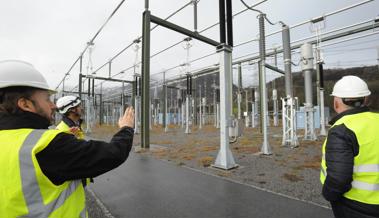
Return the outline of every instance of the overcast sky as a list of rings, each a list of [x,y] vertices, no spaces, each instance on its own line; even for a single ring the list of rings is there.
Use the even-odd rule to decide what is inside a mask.
[[[9,1],[0,0],[0,60],[9,59],[21,59],[31,63],[44,74],[52,87],[56,87],[70,67],[79,56],[88,42],[95,34],[121,0],[15,0]],[[145,2],[141,0],[127,0],[96,39],[92,55],[92,65],[95,70],[141,35],[142,14]],[[318,16],[329,13],[362,1],[356,0],[269,0],[256,8],[266,12],[269,19],[275,22],[280,20],[291,26]],[[379,40],[379,34],[360,39],[325,47],[323,55],[327,67],[348,67],[369,64],[377,64]],[[345,12],[326,18],[324,32],[331,30],[375,18],[379,13],[379,0],[374,1]],[[172,49],[153,58],[151,64],[151,74],[156,74],[152,79],[162,79],[160,72],[185,62],[186,54],[182,43]],[[248,11],[234,18],[234,43],[238,44],[256,37],[258,33],[256,12]],[[185,38],[185,36],[159,27],[152,32],[151,54],[153,54]],[[217,22],[218,18],[218,5],[216,0],[200,0],[199,5],[199,31]],[[156,16],[164,18],[190,1],[188,0],[150,0],[150,11]],[[112,69],[112,74],[118,73],[124,69],[133,66],[135,59],[135,51],[131,48],[113,62]],[[190,6],[169,20],[192,30],[193,26],[193,8]],[[215,52],[213,47],[195,40],[190,50],[190,60]],[[234,49],[233,54],[234,59],[257,51],[258,43],[250,43]],[[307,24],[291,31],[291,41],[315,34]],[[191,64],[191,69],[198,69],[218,62],[218,56],[214,55]],[[78,80],[79,65],[76,65],[66,81],[66,85],[75,86]],[[256,69],[255,65],[247,65],[243,67],[244,75],[253,80]],[[267,39],[267,48],[281,44],[280,34]],[[203,33],[208,37],[219,40],[217,27]],[[233,9],[234,13],[241,11],[244,7],[239,0],[233,0]],[[265,32],[269,33],[280,29],[280,25],[272,26],[268,24]],[[85,53],[82,72],[87,73],[88,59],[88,53]],[[177,68],[166,73],[171,76],[183,73],[183,69]],[[96,73],[100,76],[108,76],[108,67]],[[129,70],[121,78],[130,79],[134,71]],[[259,1],[245,0],[249,5]],[[299,59],[298,55],[294,54],[294,62]],[[269,72],[269,77],[275,76],[274,72]],[[244,84],[249,85],[248,81],[244,79]]]

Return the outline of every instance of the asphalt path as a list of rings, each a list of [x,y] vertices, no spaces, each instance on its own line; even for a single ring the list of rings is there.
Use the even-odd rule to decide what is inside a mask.
[[[113,217],[140,218],[262,218],[333,218],[332,211],[323,207],[262,190],[247,185],[241,184],[176,165],[171,163],[131,152],[129,159],[121,167],[96,178],[91,188],[99,199],[109,211]]]

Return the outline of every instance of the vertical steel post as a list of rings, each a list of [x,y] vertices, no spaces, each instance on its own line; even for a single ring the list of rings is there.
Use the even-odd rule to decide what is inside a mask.
[[[219,0],[219,14],[220,36],[220,42],[221,44],[225,44],[226,42],[226,34],[225,17],[225,0]]]
[[[278,101],[276,85],[276,79],[274,79],[273,82],[272,98],[273,102],[273,116],[274,126],[278,126]],[[274,66],[278,67],[277,66],[277,50],[275,47],[274,52]]]
[[[206,81],[204,81],[204,97],[201,99],[203,107],[203,125],[207,124],[206,123],[207,105],[206,100],[207,96],[207,92],[206,92],[207,90]]]
[[[142,115],[141,130],[142,128],[141,135],[141,147],[147,149],[150,147],[150,133],[149,135],[150,127],[150,70],[150,23],[151,25],[150,18],[150,11],[148,10],[148,6],[149,0],[145,0],[145,6],[146,10],[144,11],[143,16],[142,53],[142,100],[141,111]]]
[[[190,116],[191,94],[191,76],[188,72],[186,78],[187,78],[186,82],[187,81],[186,100],[186,108],[185,110],[186,114],[185,120],[186,118],[186,126],[185,133],[190,135],[191,131],[189,123],[190,121]]]
[[[135,110],[136,110],[135,104],[136,92],[136,88],[135,75],[134,77],[134,81],[132,83],[132,88],[131,95],[132,93],[131,98],[131,103]]]
[[[165,79],[165,72],[163,72],[163,127],[165,132],[167,132],[167,125],[166,121],[167,115],[167,87]]]
[[[194,100],[194,102],[193,109],[194,107],[193,114],[193,119],[194,125],[198,125],[197,106],[198,108],[197,94],[198,92],[196,86],[197,88],[197,80],[200,78],[198,77],[194,79],[194,86],[193,84],[194,88],[195,86],[194,91],[192,95]]]
[[[260,113],[261,122],[263,137],[263,141],[261,149],[261,152],[266,155],[268,155],[272,154],[272,151],[269,144],[268,139],[268,128],[267,121],[268,123],[267,116],[268,106],[267,101],[266,78],[265,59],[266,61],[265,29],[264,20],[265,22],[265,14],[260,14],[259,16],[260,38],[259,48],[260,52],[260,78],[259,76],[261,102],[260,107],[261,115]]]
[[[182,103],[183,105],[182,96],[182,88],[180,84],[178,91],[177,89],[177,106],[178,114],[177,112],[178,116],[178,123],[183,129],[183,118]],[[180,114],[180,118],[179,116]]]
[[[320,100],[321,100],[320,93],[320,77],[319,60],[317,56],[316,73],[316,101],[317,99],[316,104],[319,108],[321,103]],[[315,52],[320,52],[318,51],[317,51]]]
[[[216,128],[220,128],[220,120],[219,122],[220,118],[220,114],[219,103],[217,103],[216,106]]]
[[[216,115],[217,117],[216,112],[216,84],[214,79],[212,86],[213,90],[213,115],[214,123],[214,127],[216,127]]]
[[[199,103],[200,101],[199,108],[199,115],[200,119],[199,124],[199,129],[202,129],[203,122],[202,117],[203,113],[202,115],[202,94],[201,85],[199,85]]]
[[[139,134],[140,132],[140,96],[140,79],[138,76],[134,75],[134,90],[135,96],[134,100],[135,116],[135,131],[134,129],[135,134]]]
[[[159,123],[159,108],[160,106],[158,94],[158,89],[157,84],[154,88],[153,102],[152,105],[152,116],[153,118],[154,116],[153,125],[158,125]]]
[[[112,66],[112,62],[110,61],[108,65],[108,74],[109,78],[111,78]]]
[[[256,119],[257,108],[257,104],[256,102],[252,102],[251,105],[252,108],[251,117],[252,122],[251,127],[254,128],[256,127],[257,120]]]
[[[320,112],[320,135],[324,136],[328,135],[326,134],[325,123],[325,113],[324,96],[324,86],[323,69],[323,63],[321,62],[317,63],[320,80],[320,106],[319,104]]]
[[[62,95],[64,95],[65,89],[65,83],[66,77],[65,75],[62,81]]]
[[[237,105],[238,109],[237,118],[240,120],[242,118],[241,113],[242,94],[242,68],[241,63],[239,63],[238,68],[238,86],[237,101],[238,107]]]
[[[227,170],[238,166],[235,162],[231,151],[229,145],[229,127],[231,127],[232,120],[231,119],[232,115],[231,110],[231,106],[230,98],[232,90],[230,88],[231,79],[230,81],[230,75],[232,71],[232,50],[229,46],[223,45],[223,47],[217,51],[220,53],[220,108],[220,149],[217,156],[215,163],[213,166],[219,168]]]
[[[92,90],[91,92],[92,94],[93,99],[95,95],[95,78],[92,78]]]
[[[249,127],[249,108],[248,93],[248,89],[246,89],[245,92],[245,105],[246,103],[245,108],[246,108],[245,111],[246,114],[245,119],[245,127]]]
[[[87,77],[88,83],[88,87],[87,91],[88,99],[91,95],[91,77]]]
[[[216,128],[220,128],[220,90],[219,88],[217,89],[216,90],[217,103],[216,106]]]
[[[232,47],[233,47],[233,22],[232,5],[232,0],[226,0],[226,7],[227,25],[227,31],[228,45]]]
[[[79,97],[82,101],[83,100],[82,97],[82,61],[83,57],[81,54],[80,58],[80,62],[79,69],[80,67],[79,74],[79,85],[78,89],[79,93]]]
[[[232,4],[231,0],[226,0],[227,9],[226,7],[227,14],[228,28],[228,45],[225,44],[226,40],[225,39],[226,35],[225,28],[225,0],[219,0],[219,7],[220,29],[220,40],[221,44],[217,52],[220,54],[219,70],[220,92],[220,149],[217,156],[215,163],[213,166],[219,168],[227,170],[234,168],[239,166],[235,162],[231,151],[229,145],[229,135],[230,127],[232,127],[232,86],[233,88],[232,79],[232,55],[233,39],[232,32],[233,34],[232,21]]]
[[[197,26],[198,23],[197,18],[198,17],[197,10],[197,0],[193,0],[194,16],[194,32],[197,32],[198,28],[198,24]]]
[[[82,76],[83,76],[80,72],[79,77],[79,85],[78,83],[79,87],[78,85],[79,98],[82,100],[83,100],[82,97]]]
[[[123,112],[124,112],[126,108],[125,105],[126,105],[125,100],[125,85],[123,81],[122,84],[122,89],[121,102],[122,106],[121,109],[122,107],[122,112]],[[122,113],[120,113],[122,114],[124,114]]]
[[[104,117],[103,113],[103,109],[102,94],[102,85],[101,83],[100,92],[100,100],[99,98],[100,103],[99,108],[100,106],[99,112],[99,116],[100,116],[99,120],[99,124],[102,125],[103,123],[103,115]]]

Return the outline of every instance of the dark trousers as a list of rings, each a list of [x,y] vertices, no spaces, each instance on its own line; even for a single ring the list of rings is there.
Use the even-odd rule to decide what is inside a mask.
[[[337,202],[331,202],[332,209],[334,214],[335,218],[379,218],[379,216],[375,216],[367,214],[363,211],[358,210],[347,205],[340,201],[335,201]]]

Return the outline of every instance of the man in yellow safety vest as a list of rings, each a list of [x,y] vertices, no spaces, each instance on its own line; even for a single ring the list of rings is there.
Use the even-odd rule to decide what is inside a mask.
[[[332,96],[334,96],[334,109],[338,114],[329,122],[332,126],[324,143],[322,149],[322,157],[320,179],[323,185],[322,194],[326,200],[330,201],[334,214],[336,218],[379,218],[379,114],[370,111],[367,105],[368,97],[371,93],[367,85],[363,80],[356,76],[345,76],[337,82],[333,89]]]
[[[61,122],[57,125],[57,129],[66,131],[70,132],[75,135],[78,139],[84,139],[85,137],[84,133],[82,129],[82,121],[81,116],[82,118],[82,112],[81,101],[79,97],[70,95],[68,96],[64,96],[58,99],[56,103],[57,109],[60,114],[62,114],[62,118]]]
[[[76,136],[76,138],[84,140],[85,139],[85,135],[82,128],[82,112],[81,101],[79,97],[70,95],[68,96],[64,96],[58,99],[56,103],[57,109],[60,114],[62,114],[62,118],[61,122],[57,125],[56,129],[71,133],[72,134]],[[90,182],[94,182],[93,178],[89,178],[87,179],[82,179],[83,186],[87,186]]]
[[[59,130],[47,128],[52,122],[56,107],[50,99],[51,90],[42,74],[31,65],[23,61],[9,60],[0,62],[0,141],[1,145],[0,160],[0,217],[45,217],[63,218],[86,217],[85,193],[80,179],[95,177],[117,167],[126,160],[132,147],[134,129],[134,112],[132,108],[128,108],[120,119],[118,124],[120,128],[109,143],[91,140],[87,141],[78,139],[72,134]]]

